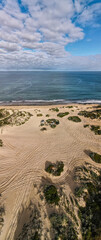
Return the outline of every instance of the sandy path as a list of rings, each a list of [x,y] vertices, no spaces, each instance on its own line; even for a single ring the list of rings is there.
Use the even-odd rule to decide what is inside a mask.
[[[39,118],[36,115],[35,111],[36,107],[29,107],[24,109],[29,111],[34,114],[29,121],[23,125],[19,126],[8,127],[4,127],[1,131],[0,137],[3,141],[4,147],[0,149],[0,191],[2,194],[6,209],[5,222],[0,238],[2,240],[13,240],[17,222],[17,217],[21,207],[27,205],[30,195],[33,184],[34,183],[40,184],[41,177],[47,175],[44,170],[46,161],[56,162],[57,160],[64,161],[65,165],[65,170],[61,176],[53,180],[58,184],[64,184],[67,180],[67,176],[70,171],[76,166],[80,164],[86,160],[91,162],[90,158],[84,153],[84,149],[89,149],[93,151],[97,152],[101,154],[101,137],[95,135],[88,128],[86,129],[82,126],[85,124],[85,120],[83,117],[81,123],[75,123],[67,120],[67,117],[60,119],[60,124],[54,130],[48,127],[46,132],[41,132],[39,127],[41,119],[45,119],[45,116],[47,113],[51,115],[51,117],[56,117],[57,112],[49,112],[50,107],[46,107],[39,107],[40,111],[43,113],[43,117]],[[76,115],[78,112],[74,106],[74,113],[69,109],[62,109],[59,111],[69,111],[72,115]],[[86,107],[81,105],[78,107],[82,109]]]

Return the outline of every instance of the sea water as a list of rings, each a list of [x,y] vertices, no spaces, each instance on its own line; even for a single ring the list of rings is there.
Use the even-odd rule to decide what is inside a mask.
[[[67,103],[71,102],[90,103],[101,103],[101,72],[80,72],[46,71],[8,71],[2,72],[1,70],[0,75],[0,104],[26,104],[38,104]]]

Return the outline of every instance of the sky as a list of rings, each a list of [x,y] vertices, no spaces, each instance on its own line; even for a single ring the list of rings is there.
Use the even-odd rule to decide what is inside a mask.
[[[0,70],[50,70],[83,71],[101,71],[101,1],[87,0],[18,0],[0,0]]]

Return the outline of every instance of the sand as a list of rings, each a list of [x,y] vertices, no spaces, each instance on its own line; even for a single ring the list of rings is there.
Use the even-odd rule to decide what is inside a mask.
[[[58,184],[65,186],[65,181],[69,181],[67,177],[75,166],[82,164],[82,162],[87,161],[92,163],[91,159],[86,155],[85,150],[90,150],[101,154],[101,136],[96,135],[88,128],[84,128],[83,125],[91,123],[97,125],[97,124],[101,126],[101,121],[95,120],[91,120],[83,117],[79,117],[83,120],[79,123],[75,123],[71,121],[67,120],[68,116],[78,115],[76,114],[81,110],[89,109],[96,105],[73,105],[73,108],[70,109],[62,106],[58,106],[61,112],[67,111],[71,114],[62,118],[58,118],[56,112],[48,110],[52,107],[50,106],[16,106],[5,107],[8,109],[15,109],[24,110],[29,112],[33,114],[29,121],[24,124],[20,126],[5,126],[0,128],[0,139],[2,139],[4,146],[0,148],[0,192],[2,195],[2,203],[4,204],[5,208],[4,225],[0,237],[1,240],[14,240],[14,236],[16,229],[18,216],[22,209],[22,208],[27,206],[32,196],[33,183],[34,184],[40,185],[41,180],[42,176],[48,176],[44,169],[46,161],[56,162],[57,161],[63,161],[65,165],[64,171],[59,178],[53,177],[53,181]],[[50,128],[50,126],[47,127],[47,131],[40,131],[40,121],[43,119],[47,119],[45,114],[49,114],[51,118],[55,117],[55,118],[59,119],[60,123],[55,129]],[[37,113],[41,113],[44,115],[41,117],[37,117]],[[35,192],[33,195],[37,203],[37,196]],[[70,191],[69,182],[66,191]],[[96,167],[99,164],[93,163]],[[37,108],[40,112],[36,110]]]

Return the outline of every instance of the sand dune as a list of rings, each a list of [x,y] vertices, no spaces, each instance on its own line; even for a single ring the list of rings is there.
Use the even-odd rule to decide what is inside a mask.
[[[2,195],[2,202],[5,206],[4,224],[1,231],[0,240],[14,240],[14,235],[16,230],[17,224],[18,215],[22,208],[27,206],[31,199],[32,195],[32,189],[34,183],[40,185],[41,180],[42,176],[48,176],[44,169],[46,161],[56,162],[57,161],[63,161],[65,166],[64,168],[64,172],[57,178],[53,176],[53,180],[57,185],[60,184],[66,188],[66,191],[69,191],[69,182],[68,174],[72,171],[74,167],[79,165],[86,161],[92,163],[92,161],[85,153],[84,150],[91,150],[100,154],[101,154],[101,136],[96,135],[88,128],[84,129],[83,125],[91,123],[101,125],[101,121],[95,120],[86,119],[83,117],[81,117],[82,121],[79,123],[75,123],[66,119],[69,118],[66,116],[61,119],[57,117],[57,113],[53,111],[49,111],[50,106],[42,107],[37,107],[43,115],[42,117],[37,117],[37,112],[36,107],[20,107],[22,106],[16,107],[13,106],[9,109],[15,109],[22,110],[30,112],[33,116],[23,125],[17,126],[5,126],[1,127],[0,132],[0,139],[2,139],[4,145],[0,150],[0,192]],[[40,121],[43,119],[47,119],[46,114],[50,114],[50,118],[54,118],[59,119],[60,123],[55,129],[50,128],[50,126],[46,126],[47,130],[44,132],[40,131]],[[62,108],[62,106],[58,106],[61,112],[68,111],[70,116],[75,115],[79,112],[79,110],[87,109],[87,107],[93,107],[93,105],[78,105],[77,109],[75,104],[73,109]],[[97,162],[92,164],[98,166]],[[37,203],[37,198],[35,194],[35,200]],[[65,186],[66,181],[68,184]],[[5,107],[8,109],[10,107]]]

